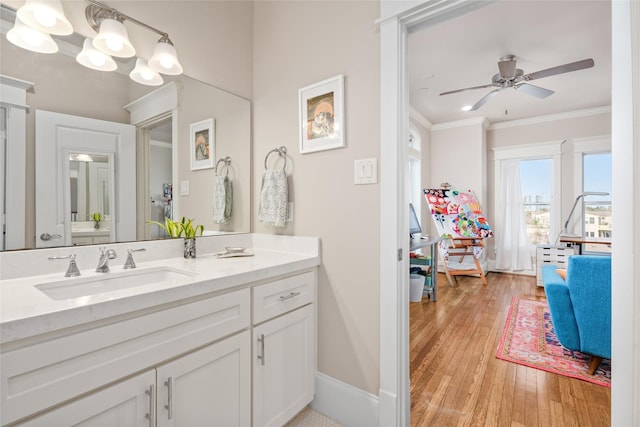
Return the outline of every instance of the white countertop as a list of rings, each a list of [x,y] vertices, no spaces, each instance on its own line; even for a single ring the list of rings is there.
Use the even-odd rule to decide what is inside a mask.
[[[122,272],[123,256],[118,264],[111,262],[111,273],[95,273],[93,269],[81,269],[82,275],[76,278],[64,278],[64,267],[56,273],[0,280],[0,343],[5,343],[144,309],[192,297],[225,290],[320,265],[320,259],[318,239],[286,236],[270,236],[256,235],[251,250],[255,256],[244,257],[216,258],[213,252],[200,254],[194,259],[185,259],[180,256],[141,262],[136,259],[138,270],[166,267],[189,271],[192,275],[155,284],[144,285],[65,300],[54,300],[36,288],[37,284],[63,280],[83,279]]]

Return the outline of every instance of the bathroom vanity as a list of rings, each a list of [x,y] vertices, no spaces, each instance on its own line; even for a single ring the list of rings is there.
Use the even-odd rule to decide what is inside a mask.
[[[97,247],[75,247],[82,277],[65,278],[63,264],[57,264],[60,272],[2,279],[0,283],[1,307],[0,321],[1,425],[41,426],[66,425],[171,426],[261,426],[282,425],[313,399],[316,364],[316,294],[317,270],[320,260],[318,238],[245,234],[198,238],[198,258],[186,260],[181,256],[182,240],[108,245],[120,254],[109,273],[95,273],[85,265]],[[149,245],[144,253],[136,254],[137,269],[122,270],[127,248]],[[218,258],[214,255],[226,246],[243,246],[254,256]],[[35,256],[46,257],[69,252],[69,248],[26,251],[25,263]],[[21,264],[17,253],[0,254],[3,267]]]

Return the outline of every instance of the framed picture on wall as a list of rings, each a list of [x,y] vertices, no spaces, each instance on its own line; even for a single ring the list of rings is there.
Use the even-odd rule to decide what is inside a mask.
[[[299,90],[299,115],[300,137],[300,152],[304,154],[324,150],[345,147],[344,98],[344,75],[339,75],[303,88]]]
[[[207,119],[202,121],[190,124],[190,146],[191,170],[195,170],[213,168],[213,160],[215,156],[215,119]]]

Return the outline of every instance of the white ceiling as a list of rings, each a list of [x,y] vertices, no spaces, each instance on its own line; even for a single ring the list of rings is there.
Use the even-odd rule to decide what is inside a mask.
[[[609,0],[583,1],[510,0],[497,2],[458,18],[412,33],[409,37],[409,55],[410,105],[433,124],[437,124],[483,116],[493,123],[605,106],[611,103],[611,8]],[[532,84],[556,91],[545,100],[506,88],[477,111],[465,112],[460,109],[466,105],[472,105],[489,92],[492,88],[471,90],[439,97],[441,92],[488,84],[498,71],[497,62],[506,54],[516,55],[517,65],[525,74],[589,58],[594,59],[595,67],[535,80]]]

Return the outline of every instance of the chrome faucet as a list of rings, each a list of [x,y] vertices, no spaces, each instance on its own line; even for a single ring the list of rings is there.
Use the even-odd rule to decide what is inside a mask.
[[[109,260],[114,259],[117,257],[115,250],[111,249],[106,250],[106,248],[104,247],[99,248],[101,252],[98,264],[96,268],[95,272],[99,272],[104,273],[109,272]]]
[[[47,258],[51,260],[65,259],[69,259],[70,261],[66,272],[64,277],[76,277],[81,275],[81,274],[76,264],[76,255],[74,254],[64,256],[51,256]]]
[[[131,269],[136,268],[136,265],[133,259],[133,253],[136,252],[146,251],[146,248],[141,248],[137,249],[128,249],[128,256],[125,263],[123,267],[125,269]]]

